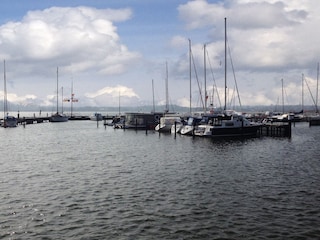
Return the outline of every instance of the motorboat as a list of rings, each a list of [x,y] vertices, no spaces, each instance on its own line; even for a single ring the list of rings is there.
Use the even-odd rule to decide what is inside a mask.
[[[200,124],[195,128],[194,133],[195,136],[212,137],[236,137],[253,136],[257,135],[261,125],[260,123],[251,122],[242,115],[240,114],[234,113],[232,114],[219,114],[203,116],[205,124]]]

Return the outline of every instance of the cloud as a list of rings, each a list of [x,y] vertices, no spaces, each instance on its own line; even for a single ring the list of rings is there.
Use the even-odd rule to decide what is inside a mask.
[[[95,106],[100,106],[98,105],[107,106],[117,106],[119,103],[119,101],[126,106],[131,105],[137,104],[140,98],[134,91],[134,90],[125,86],[118,85],[114,87],[106,87],[95,92],[91,93],[86,93],[85,96],[88,99],[85,101],[88,101],[88,105]]]
[[[119,74],[126,71],[128,66],[140,58],[140,54],[136,52],[131,52],[121,42],[113,21],[125,21],[131,18],[132,14],[131,9],[121,9],[117,10],[107,9],[97,9],[88,7],[66,8],[53,7],[40,11],[31,11],[19,22],[8,22],[0,27],[0,57],[12,62],[20,69],[20,72],[30,72],[35,75],[41,75],[41,71],[48,71],[49,68],[55,66],[67,67],[72,65],[72,70],[79,73],[90,71],[104,75]]]
[[[17,94],[11,93],[7,93],[7,98],[8,102],[14,102],[18,103],[22,105],[27,105],[25,104],[31,103],[37,100],[37,96],[31,94],[23,96],[18,96]],[[2,91],[0,91],[0,96],[2,100],[4,96],[4,92]]]
[[[182,47],[186,48],[184,47],[188,46],[188,39],[184,38],[186,37],[180,36],[174,36],[171,40],[170,45],[174,48],[178,48]]]
[[[86,96],[90,98],[94,98],[105,94],[109,95],[113,97],[123,96],[132,97],[137,97],[139,96],[135,93],[134,93],[133,89],[131,89],[127,87],[118,85],[119,86],[113,87],[106,87],[97,91],[98,92],[92,93],[87,93]]]

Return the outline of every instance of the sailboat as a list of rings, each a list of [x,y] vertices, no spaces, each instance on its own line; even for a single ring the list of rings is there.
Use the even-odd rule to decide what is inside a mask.
[[[58,75],[58,66],[57,68],[57,94],[56,98],[57,100],[56,104],[57,106],[56,113],[51,116],[50,121],[53,122],[66,122],[68,121],[68,117],[64,114],[62,113],[64,112],[59,113],[59,97],[58,99],[59,94],[58,77],[59,73]]]
[[[169,100],[168,81],[168,65],[166,61],[166,77],[165,81],[166,95],[166,104],[164,114],[162,117],[160,117],[159,123],[156,125],[155,130],[159,132],[171,132],[172,127],[177,125],[176,124],[181,124],[181,119],[180,114],[173,113],[169,113]]]
[[[251,122],[247,119],[241,114],[231,110],[226,110],[227,82],[227,46],[226,21],[225,17],[225,100],[224,109],[223,113],[217,114],[204,114],[201,122],[205,122],[199,124],[194,131],[193,135],[208,137],[235,137],[240,136],[238,137],[251,136],[256,136],[258,131],[260,127],[260,124]]]
[[[6,81],[6,76],[5,59],[4,62],[4,115],[3,119],[0,124],[2,128],[3,126],[4,128],[11,127],[17,127],[17,120],[14,116],[10,116],[8,112],[7,96]]]

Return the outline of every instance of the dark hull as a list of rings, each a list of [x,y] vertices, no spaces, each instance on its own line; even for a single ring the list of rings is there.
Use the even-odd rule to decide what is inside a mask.
[[[228,128],[214,128],[211,135],[208,135],[208,137],[243,137],[248,136],[252,137],[253,136],[257,136],[260,128],[260,126],[248,126],[246,127]]]

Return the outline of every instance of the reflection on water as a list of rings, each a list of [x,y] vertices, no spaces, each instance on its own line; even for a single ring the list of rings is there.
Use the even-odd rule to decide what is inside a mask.
[[[0,188],[2,203],[0,207],[0,238],[10,239],[184,239],[316,239],[319,235],[320,210],[319,139],[320,128],[310,128],[305,124],[299,124],[293,128],[293,139],[279,138],[261,138],[242,140],[215,140],[172,135],[141,131],[115,130],[110,127],[97,127],[95,122],[87,121],[71,122],[63,123],[45,123],[10,129],[0,129],[1,143],[0,148],[2,155],[0,162]]]

